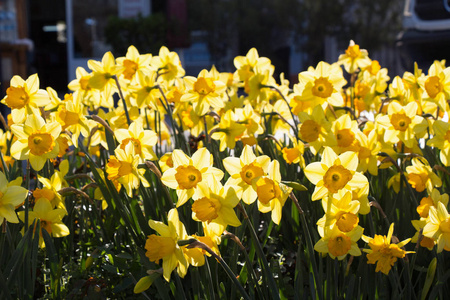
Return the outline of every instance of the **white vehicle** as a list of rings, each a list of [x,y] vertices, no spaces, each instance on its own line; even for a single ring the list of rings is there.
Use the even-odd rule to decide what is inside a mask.
[[[397,41],[397,46],[399,46],[402,59],[402,64],[405,69],[412,69],[414,62],[417,62],[420,68],[427,70],[434,60],[439,60],[446,59],[448,65],[450,61],[450,0],[405,0],[405,5],[403,15],[403,30],[399,35]]]

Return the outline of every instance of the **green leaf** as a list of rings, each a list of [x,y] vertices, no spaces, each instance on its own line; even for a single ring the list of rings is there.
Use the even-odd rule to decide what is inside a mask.
[[[437,261],[436,256],[430,263],[428,268],[426,277],[424,285],[421,296],[421,300],[424,300],[426,297],[434,279],[436,271]]]
[[[282,183],[294,189],[294,190],[301,191],[307,191],[308,189],[303,185],[297,182],[289,181],[284,181],[280,182]]]
[[[46,246],[46,250],[49,263],[51,279],[51,286],[53,297],[54,298],[58,298],[59,290],[59,281],[60,277],[58,275],[58,255],[55,248],[52,237],[50,235],[45,229],[42,229],[41,232]]]

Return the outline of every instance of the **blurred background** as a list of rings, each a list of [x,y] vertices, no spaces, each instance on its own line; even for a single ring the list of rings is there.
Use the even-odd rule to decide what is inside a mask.
[[[412,71],[414,60],[426,71],[433,59],[446,59],[450,52],[446,50],[450,40],[450,0],[282,0],[85,0],[81,1],[71,0],[0,0],[0,99],[4,96],[11,77],[16,74],[25,77],[37,72],[41,81],[41,89],[50,86],[62,93],[67,92],[67,83],[75,77],[75,69],[79,66],[87,68],[87,61],[91,59],[100,60],[106,51],[112,51],[115,57],[124,56],[129,45],[135,45],[140,52],[157,55],[162,44],[179,53],[186,74],[196,76],[203,68],[210,69],[213,63],[219,71],[234,71],[233,58],[238,55],[245,55],[251,47],[256,47],[260,55],[270,58],[276,69],[276,75],[282,74],[293,83],[297,82],[297,74],[320,61],[335,62],[340,54],[344,52],[351,39],[368,51],[371,58],[379,61],[382,67],[387,67],[392,78],[396,75],[402,75],[405,70]]]

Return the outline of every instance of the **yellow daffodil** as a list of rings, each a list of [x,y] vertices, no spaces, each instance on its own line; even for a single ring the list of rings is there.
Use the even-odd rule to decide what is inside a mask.
[[[349,232],[357,226],[359,222],[358,212],[360,207],[359,201],[352,199],[352,192],[346,192],[342,198],[336,198],[335,196],[329,197],[322,199],[322,205],[325,212],[325,216],[318,220],[317,225],[320,227],[328,227],[336,225],[338,229],[342,232]],[[329,203],[330,200],[333,203]]]
[[[78,148],[78,139],[80,134],[86,138],[89,134],[89,128],[87,120],[85,116],[86,113],[84,107],[79,98],[74,98],[69,101],[65,101],[60,105],[55,113],[55,118],[57,122],[61,124],[62,131],[69,131],[71,134],[71,140],[74,146]]]
[[[300,112],[298,116],[301,123],[299,126],[299,135],[302,140],[309,144],[311,152],[314,154],[318,153],[324,145],[332,147],[337,143],[333,134],[331,130],[332,124],[326,119],[324,111],[321,106],[316,106],[312,111],[312,115],[305,112]]]
[[[270,117],[271,123],[271,127],[273,135],[277,134],[291,134],[291,125],[293,120],[290,111],[288,104],[283,100],[279,98],[273,105],[269,104],[265,105],[262,113],[270,113],[273,115]]]
[[[60,171],[56,170],[50,179],[38,175],[38,181],[42,184],[42,188],[36,188],[33,192],[33,197],[36,199],[45,198],[49,200],[54,208],[60,208],[66,210],[64,199],[59,192],[63,187],[67,187],[69,186],[67,182],[64,178],[68,171],[69,165],[69,160],[64,160],[59,164]]]
[[[391,239],[393,234],[394,224],[393,222],[389,229],[387,236],[377,235],[373,238],[368,237],[363,235],[362,239],[368,244],[371,249],[364,249],[363,251],[367,253],[368,264],[377,264],[375,272],[382,272],[387,275],[398,258],[404,258],[406,254],[415,252],[406,251],[401,248],[408,243],[412,239],[406,239],[399,243],[395,244],[391,244]]]
[[[363,173],[367,171],[374,176],[378,175],[378,158],[377,156],[381,149],[381,145],[378,141],[378,136],[375,130],[372,130],[367,137],[362,131],[357,131],[355,137],[358,143],[358,156],[359,162],[358,166],[357,171]]]
[[[256,112],[250,104],[246,104],[243,108],[235,108],[235,116],[240,124],[243,124],[246,128],[240,139],[244,145],[248,145],[252,146],[257,143],[256,137],[260,134],[264,133],[264,129],[261,124],[261,115]]]
[[[428,75],[423,79],[422,87],[424,91],[422,97],[423,100],[432,102],[439,106],[440,110],[447,111],[448,109],[447,99],[450,97],[450,68],[445,68],[441,65],[439,61],[435,61],[430,67],[428,71]]]
[[[402,184],[401,174],[399,173],[395,173],[388,181],[388,185],[387,183],[388,188],[392,188],[395,192],[395,193],[399,193],[401,187],[405,187],[405,183]]]
[[[271,217],[273,222],[278,225],[280,223],[282,215],[282,209],[292,189],[281,183],[281,179],[280,166],[278,160],[273,160],[268,167],[268,172],[267,176],[263,176],[253,181],[253,185],[258,197],[258,210],[264,213],[272,212]]]
[[[76,79],[72,80],[68,85],[68,88],[74,92],[74,97],[80,99],[82,103],[95,109],[100,107],[102,103],[101,102],[101,95],[100,91],[91,87],[89,81],[93,74],[88,72],[82,67],[77,67],[76,72]]]
[[[149,71],[144,73],[143,71],[139,70],[136,75],[137,85],[130,88],[134,93],[135,97],[135,105],[139,108],[149,107],[155,110],[159,110],[157,104],[159,97],[161,97],[161,93],[157,87],[156,79],[157,75],[155,71]]]
[[[368,185],[368,180],[364,175],[356,171],[358,164],[358,157],[356,152],[348,151],[338,156],[331,148],[325,146],[321,162],[314,162],[306,166],[304,171],[307,178],[316,186],[312,196],[312,201],[321,199],[328,194],[333,194],[342,189],[351,191],[357,188],[364,188],[364,186]]]
[[[252,184],[254,179],[263,176],[267,175],[270,159],[268,156],[264,155],[256,157],[251,147],[247,145],[244,148],[240,157],[228,157],[223,160],[224,167],[230,176],[226,184],[234,187],[235,190],[239,197],[247,204],[253,203],[257,199],[257,194]]]
[[[28,116],[24,124],[19,125],[15,124],[11,125],[11,130],[18,139],[11,145],[11,154],[15,159],[22,160],[29,159],[30,163],[34,170],[39,171],[42,169],[47,159],[55,158],[59,152],[59,145],[55,142],[61,131],[61,125],[56,122],[45,123],[44,119],[38,115],[34,114]]]
[[[431,194],[429,196],[425,197],[422,198],[419,205],[416,210],[422,219],[423,218],[427,218],[429,215],[429,210],[431,206],[437,207],[438,203],[441,202],[447,207],[449,200],[449,195],[445,193],[441,195],[438,189],[433,189]]]
[[[437,206],[438,207],[432,206],[429,209],[429,217],[426,221],[426,224],[423,229],[423,235],[430,238],[434,239],[437,243],[437,252],[439,253],[443,251],[443,250],[450,251],[450,216],[444,203],[438,201]]]
[[[66,215],[66,210],[59,208],[53,209],[53,207],[49,200],[45,198],[41,198],[36,201],[33,210],[28,212],[28,218],[30,226],[31,226],[34,220],[40,220],[39,245],[41,248],[45,248],[45,244],[42,235],[42,229],[44,229],[53,237],[62,237],[66,236],[70,234],[68,227],[62,222],[62,218]],[[18,214],[23,223],[25,219],[25,212],[21,210]]]
[[[337,226],[328,227],[323,228],[319,226],[319,232],[321,239],[314,245],[314,250],[323,254],[328,253],[332,259],[337,258],[340,260],[344,259],[347,254],[354,256],[360,256],[361,252],[356,242],[360,239],[363,233],[363,228],[360,226],[355,227],[355,228],[348,232],[343,232],[339,230]]]
[[[11,108],[11,114],[13,122],[18,124],[23,123],[29,114],[40,114],[39,107],[44,107],[50,103],[50,98],[48,94],[45,90],[39,89],[40,82],[37,74],[33,74],[24,81],[20,76],[15,76],[11,79],[10,86],[6,91],[6,95],[1,102]]]
[[[162,258],[163,277],[168,281],[170,280],[171,274],[176,267],[178,275],[183,278],[186,275],[188,267],[188,263],[181,247],[176,243],[180,240],[187,236],[184,224],[179,219],[178,213],[176,209],[171,209],[168,214],[168,225],[158,221],[150,220],[148,225],[159,234],[159,235],[152,234],[148,236],[145,246],[146,252],[146,256],[152,261],[158,264]]]
[[[135,148],[132,143],[128,143],[123,149],[119,147],[114,150],[115,155],[111,155],[106,166],[107,178],[110,180],[116,180],[125,187],[127,193],[129,197],[133,197],[133,189],[138,189],[141,182],[144,187],[148,187],[149,185],[148,181],[144,178],[145,169],[138,169],[139,157],[135,152]]]
[[[121,74],[125,79],[130,80],[134,79],[137,71],[140,70],[145,70],[150,69],[150,64],[152,56],[151,54],[143,54],[141,55],[134,45],[129,46],[125,57],[120,57],[116,59],[117,64],[123,66],[124,68]]]
[[[363,49],[360,49],[359,45],[355,44],[354,40],[351,40],[348,47],[345,51],[345,54],[341,54],[338,59],[338,64],[343,64],[346,71],[351,74],[356,72],[359,69],[363,69],[368,67],[371,63],[367,50]]]
[[[218,255],[220,256],[220,252],[218,246],[221,242],[221,236],[216,234],[208,227],[206,223],[202,223],[203,231],[204,235],[203,236],[193,235],[193,239],[194,238],[205,244]],[[212,255],[203,249],[201,250],[203,255],[211,256]]]
[[[104,54],[101,62],[94,60],[88,60],[88,66],[92,71],[92,75],[89,79],[88,83],[90,87],[102,91],[101,106],[110,108],[114,107],[112,96],[113,92],[117,90],[116,82],[113,76],[119,74],[123,71],[124,67],[116,64],[113,54],[109,51]],[[125,86],[125,84],[121,84],[121,86]]]
[[[190,76],[184,77],[187,93],[181,97],[180,101],[193,103],[192,104],[194,112],[200,116],[204,115],[212,108],[217,110],[224,107],[223,93],[226,91],[226,85],[222,82],[216,79],[206,70],[202,70],[199,74],[197,78]]]
[[[167,47],[163,46],[160,49],[158,56],[153,56],[150,64],[153,68],[157,69],[159,74],[158,79],[170,85],[176,78],[183,77],[185,74],[185,70],[182,68],[178,53],[169,51]]]
[[[88,67],[93,71],[93,75],[89,78],[89,82],[88,82],[91,87],[96,89],[101,90],[107,86],[111,87],[116,85],[113,76],[118,74],[123,71],[125,67],[116,64],[113,54],[110,52],[106,52],[103,56],[101,62],[93,60],[88,60]]]
[[[436,241],[432,238],[425,236],[423,236],[423,229],[428,221],[424,218],[419,219],[421,220],[412,220],[411,222],[416,231],[415,235],[411,238],[411,242],[413,243],[417,243],[422,231],[422,238],[420,242],[420,246],[426,248],[431,251],[434,247],[436,245]],[[444,248],[445,250],[445,245]]]
[[[428,193],[431,194],[434,187],[440,187],[442,184],[442,180],[434,173],[432,169],[429,165],[425,158],[412,158],[412,166],[406,167],[407,177],[408,181],[411,185],[417,192],[421,192],[427,189]]]
[[[268,100],[273,92],[268,86],[276,86],[276,81],[272,76],[269,70],[260,71],[256,66],[254,69],[255,73],[248,79],[245,92],[246,91],[248,95],[248,100],[256,107]]]
[[[333,149],[338,153],[342,153],[347,151],[351,151],[358,152],[358,145],[357,141],[355,137],[359,131],[358,124],[356,120],[352,120],[348,114],[344,114],[337,119],[333,123],[332,130],[335,136],[337,142],[337,146]]]
[[[303,170],[305,166],[305,161],[303,156],[304,152],[304,145],[300,140],[296,140],[294,137],[292,140],[292,148],[284,147],[281,151],[283,155],[284,160],[289,164],[295,163],[300,165],[300,166]]]
[[[173,167],[165,171],[160,180],[167,186],[173,189],[176,189],[177,197],[178,195],[177,207],[182,205],[191,198],[197,199],[201,196],[198,193],[198,183],[204,181],[209,182],[213,176],[216,180],[221,180],[223,176],[223,172],[213,166],[213,158],[209,151],[205,148],[199,148],[192,156],[192,158],[188,157],[182,150],[176,149],[172,153]]]
[[[233,111],[229,110],[221,118],[219,124],[212,128],[211,131],[212,132],[211,137],[212,139],[220,141],[220,151],[224,151],[227,148],[234,149],[236,144],[236,139],[243,134],[246,129],[246,127],[242,124],[235,122],[236,117]]]
[[[434,134],[432,138],[427,141],[427,145],[438,148],[440,151],[439,157],[444,166],[450,166],[450,123],[440,120],[436,120],[432,126]]]
[[[315,69],[311,67],[306,71],[302,72],[298,75],[299,79],[299,90],[302,90],[300,99],[303,101],[310,101],[314,103],[312,106],[328,104],[335,106],[344,106],[344,101],[341,92],[342,87],[346,84],[346,80],[344,79],[342,69],[336,64],[331,65],[325,62],[319,62]]]
[[[270,75],[272,75],[274,71],[274,67],[271,63],[270,59],[263,57],[259,57],[257,50],[255,48],[251,48],[245,56],[238,56],[234,58],[234,65],[237,69],[236,73],[237,73],[240,81],[247,81],[251,76],[255,74],[255,68],[258,67],[259,71],[263,73],[268,70]]]
[[[3,172],[0,172],[0,224],[3,224],[4,220],[11,223],[19,223],[15,210],[17,206],[24,202],[28,194],[28,190],[20,186],[14,185],[10,185],[7,180]]]
[[[239,199],[236,194],[232,186],[224,186],[216,179],[212,179],[207,183],[201,181],[198,185],[201,197],[193,202],[192,207],[192,218],[197,221],[200,221],[206,224],[206,227],[217,236],[221,235],[228,225],[236,227],[240,226],[241,224],[233,208],[239,203]]]
[[[136,155],[140,156],[141,161],[148,160],[156,160],[156,155],[153,150],[153,146],[155,146],[158,140],[156,133],[150,130],[144,130],[142,124],[137,121],[131,123],[128,129],[118,129],[113,132],[117,140],[120,144],[119,147],[124,150],[125,150],[126,145],[131,144],[134,146],[134,150]]]
[[[396,143],[402,141],[406,147],[412,148],[417,138],[423,137],[426,131],[427,123],[422,117],[417,115],[418,106],[416,102],[411,102],[404,106],[402,106],[398,101],[393,101],[389,104],[388,111],[388,115],[381,116],[377,117],[376,121],[385,128],[384,141],[392,143]]]
[[[167,152],[159,159],[158,163],[160,167],[162,172],[164,172],[169,169],[174,167],[173,166],[172,154],[171,152]]]

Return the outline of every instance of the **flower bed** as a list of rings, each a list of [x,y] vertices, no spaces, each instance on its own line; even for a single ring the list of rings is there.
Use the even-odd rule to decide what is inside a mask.
[[[450,218],[447,207],[449,198],[450,130],[449,124],[450,72],[443,61],[435,61],[426,74],[415,66],[414,72],[390,78],[387,70],[352,41],[336,63],[321,62],[298,75],[299,82],[291,86],[282,74],[277,83],[270,59],[259,56],[256,49],[234,59],[235,73],[221,73],[214,67],[200,72],[197,77],[186,76],[177,54],[162,46],[158,55],[141,54],[131,45],[125,57],[116,58],[108,51],[101,61],[89,61],[89,72],[80,67],[68,86],[71,91],[61,100],[51,86],[41,90],[37,73],[26,79],[14,75],[2,103],[12,109],[1,130],[0,217],[0,297],[5,299],[46,298],[76,299],[85,297],[116,298],[194,299],[365,298],[443,298],[449,291]]]

